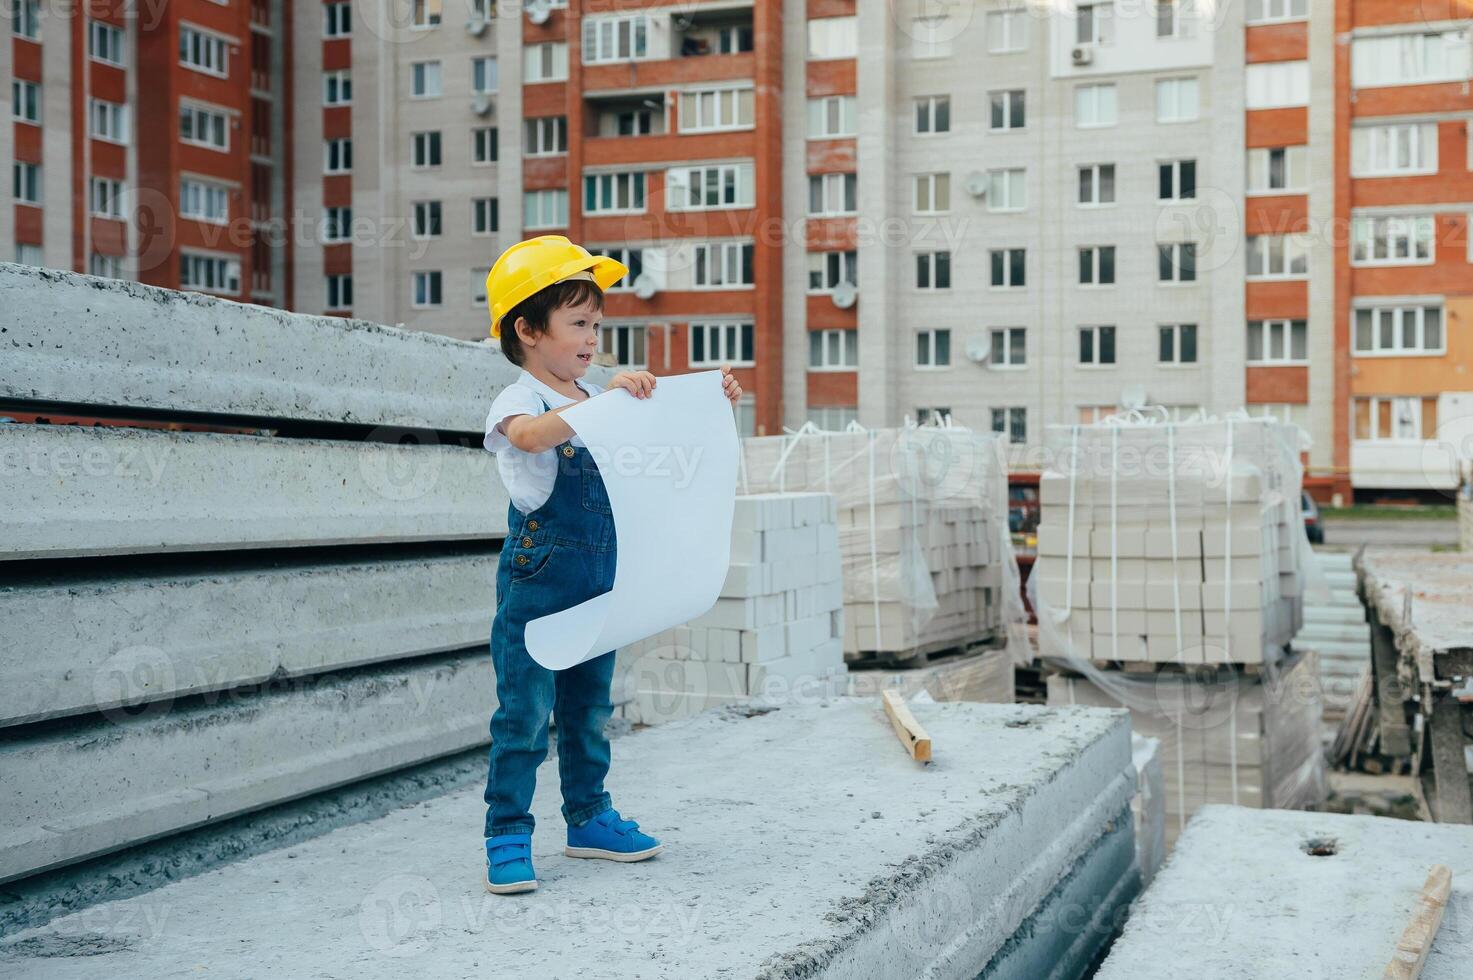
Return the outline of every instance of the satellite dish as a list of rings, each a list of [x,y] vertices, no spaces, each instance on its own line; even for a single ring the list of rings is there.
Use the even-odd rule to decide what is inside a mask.
[[[494,110],[494,103],[483,93],[478,93],[473,100],[472,109],[475,114],[482,117],[490,115]]]
[[[968,340],[965,347],[965,353],[969,360],[979,364],[984,364],[990,361],[992,350],[990,338],[974,337]]]
[[[526,8],[529,20],[534,24],[541,25],[549,19],[551,10],[548,0],[527,0]]]
[[[833,289],[831,298],[834,305],[840,309],[847,309],[853,306],[857,300],[857,288],[854,284],[847,281],[842,281]]]
[[[1138,410],[1144,407],[1148,402],[1148,395],[1143,385],[1133,384],[1124,388],[1120,395],[1120,404],[1122,408],[1129,410]]]
[[[485,34],[489,24],[487,19],[480,17],[472,17],[466,21],[465,28],[468,34],[475,37],[479,37]]]
[[[968,194],[974,197],[982,197],[986,194],[989,181],[987,175],[979,171],[973,171],[964,179],[964,187]]]
[[[640,300],[649,300],[659,291],[655,281],[648,273],[642,273],[634,279],[633,288],[634,293]]]

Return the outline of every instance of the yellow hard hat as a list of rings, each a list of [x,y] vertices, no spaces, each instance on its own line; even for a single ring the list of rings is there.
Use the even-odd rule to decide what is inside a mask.
[[[491,320],[490,337],[499,339],[501,318],[520,303],[548,286],[567,278],[591,278],[578,273],[589,273],[600,289],[606,290],[629,274],[628,266],[612,258],[592,255],[587,249],[560,235],[545,235],[520,242],[506,249],[497,259],[486,278],[486,291]]]

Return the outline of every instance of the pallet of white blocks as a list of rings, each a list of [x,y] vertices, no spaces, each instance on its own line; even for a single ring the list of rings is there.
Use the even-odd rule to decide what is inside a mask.
[[[1041,615],[1040,648],[1045,657],[1124,663],[1191,664],[1258,664],[1277,658],[1302,624],[1305,570],[1310,554],[1300,515],[1299,429],[1269,419],[1232,418],[1175,423],[1127,420],[1049,429],[1050,464],[1040,479],[1041,517],[1033,582]]]
[[[955,426],[932,426],[828,432],[809,425],[789,435],[743,439],[743,492],[822,491],[835,495],[843,572],[844,650],[848,661],[904,661],[1001,637],[1007,622],[1021,616],[1017,571],[1007,525],[1007,473],[998,437]]]
[[[616,715],[634,723],[653,724],[683,718],[722,704],[756,701],[773,704],[837,696],[848,690],[842,646],[843,604],[834,496],[821,493],[773,493],[738,496],[733,521],[730,571],[714,607],[696,619],[621,649],[615,684]]]
[[[1254,807],[1302,809],[1322,802],[1326,795],[1325,765],[1317,736],[1321,708],[1317,667],[1313,652],[1294,654],[1254,675],[1229,667],[1163,671],[1146,674],[1088,668],[1084,674],[1060,673],[1048,677],[1048,704],[1128,708],[1134,732],[1159,740],[1164,786],[1167,846],[1172,845],[1186,820],[1206,803],[1229,803]]]

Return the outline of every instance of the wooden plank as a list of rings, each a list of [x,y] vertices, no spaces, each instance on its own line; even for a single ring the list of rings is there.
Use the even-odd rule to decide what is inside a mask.
[[[1437,823],[1473,824],[1473,801],[1464,750],[1466,739],[1461,721],[1462,706],[1457,700],[1446,696],[1438,696],[1433,704],[1425,707],[1430,713],[1429,733],[1436,797],[1433,803]],[[1385,742],[1385,731],[1381,734]]]
[[[1421,892],[1411,920],[1399,940],[1395,951],[1383,974],[1383,980],[1417,980],[1421,973],[1434,938],[1440,925],[1451,890],[1451,870],[1445,865],[1434,865]]]
[[[931,762],[932,740],[916,720],[897,691],[888,689],[883,692],[884,707],[897,736],[913,759],[923,762]]]
[[[1382,622],[1376,610],[1372,608],[1369,612],[1375,690],[1378,710],[1378,720],[1383,752],[1388,755],[1399,756],[1409,755],[1411,751],[1410,729],[1406,722],[1405,708],[1403,701],[1387,699],[1385,695],[1404,690],[1396,672],[1399,656],[1391,629]]]

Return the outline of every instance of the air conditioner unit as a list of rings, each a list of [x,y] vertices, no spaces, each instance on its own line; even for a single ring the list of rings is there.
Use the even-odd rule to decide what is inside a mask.
[[[1093,46],[1089,45],[1077,45],[1071,49],[1071,57],[1072,63],[1076,66],[1081,66],[1091,64],[1093,60]]]
[[[489,23],[487,19],[479,17],[472,17],[466,21],[465,28],[467,33],[474,37],[482,37],[488,29]]]
[[[495,104],[486,94],[482,93],[476,95],[473,100],[472,105],[473,112],[478,116],[484,117],[494,114]]]

